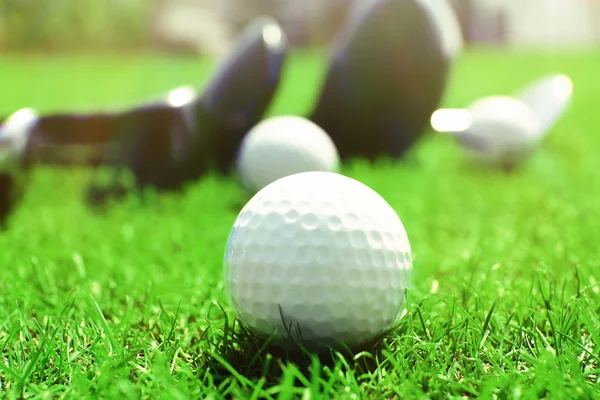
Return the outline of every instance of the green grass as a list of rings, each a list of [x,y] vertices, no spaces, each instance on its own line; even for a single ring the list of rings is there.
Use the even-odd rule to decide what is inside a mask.
[[[395,331],[378,346],[353,354],[287,356],[261,347],[238,326],[224,290],[221,268],[226,238],[241,206],[249,199],[233,180],[212,175],[190,187],[184,195],[169,194],[142,200],[131,198],[102,212],[89,209],[81,199],[91,172],[37,169],[23,205],[15,213],[10,230],[0,233],[0,397],[206,398],[453,398],[457,397],[508,398],[591,398],[600,396],[600,257],[598,249],[600,204],[598,106],[600,53],[536,54],[508,54],[498,51],[472,51],[462,57],[452,80],[444,105],[460,107],[485,94],[508,94],[547,72],[570,73],[576,86],[572,107],[552,132],[543,149],[514,175],[469,168],[452,142],[432,134],[418,144],[411,162],[394,164],[384,160],[373,166],[357,160],[342,171],[374,188],[397,210],[408,232],[414,254],[414,280],[406,310]],[[174,59],[155,57],[61,57],[45,59],[1,56],[2,93],[0,110],[4,115],[26,105],[43,110],[84,109],[115,104],[128,104],[188,83],[205,84],[216,63],[212,60]],[[325,60],[317,54],[297,54],[289,61],[285,83],[270,114],[305,114],[318,90]]]

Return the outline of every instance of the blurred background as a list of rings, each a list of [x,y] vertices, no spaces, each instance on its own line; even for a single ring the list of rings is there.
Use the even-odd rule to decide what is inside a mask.
[[[50,1],[30,0],[0,0],[0,50],[36,52],[160,51],[188,54],[221,54],[228,48],[238,32],[254,17],[266,14],[275,17],[283,26],[294,45],[299,47],[318,46],[328,44],[343,22],[346,14],[353,1],[369,1],[365,0],[54,0]],[[461,23],[466,45],[490,45],[556,47],[588,46],[600,42],[600,0],[450,0]]]

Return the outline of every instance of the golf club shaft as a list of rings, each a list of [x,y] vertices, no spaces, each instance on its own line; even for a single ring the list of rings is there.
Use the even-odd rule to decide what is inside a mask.
[[[35,130],[30,138],[29,149],[32,158],[36,163],[67,166],[72,165],[96,165],[100,163],[109,142],[113,139],[115,125],[119,118],[119,114],[113,113],[92,113],[88,114],[51,114],[40,117]]]
[[[30,152],[32,159],[38,164],[69,167],[70,166],[96,166],[101,165],[105,155],[110,147],[110,144],[104,144],[84,145],[80,144],[74,145],[35,145],[31,147]]]

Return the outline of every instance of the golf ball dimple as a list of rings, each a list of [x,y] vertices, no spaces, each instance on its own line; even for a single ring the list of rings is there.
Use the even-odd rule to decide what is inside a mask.
[[[272,335],[278,340],[298,339],[298,331],[305,344],[334,346],[340,342],[353,346],[373,339],[392,326],[398,317],[405,302],[405,291],[409,285],[412,268],[411,249],[404,227],[395,211],[379,194],[360,182],[335,173],[323,172],[306,172],[282,178],[267,186],[251,199],[238,216],[229,236],[224,259],[224,272],[228,294],[240,320],[257,334]]]
[[[265,120],[256,125],[246,136],[241,144],[237,164],[238,170],[242,184],[248,191],[255,193],[269,184],[280,178],[301,172],[318,171],[333,172],[337,171],[339,162],[337,149],[329,136],[318,126],[312,122],[301,117],[291,116],[280,116]]]

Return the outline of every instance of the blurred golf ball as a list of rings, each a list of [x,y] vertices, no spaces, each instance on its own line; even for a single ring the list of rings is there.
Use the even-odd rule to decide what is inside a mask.
[[[476,161],[505,166],[513,166],[522,161],[536,148],[542,136],[542,126],[540,120],[529,106],[521,100],[506,96],[493,96],[478,100],[467,108],[469,121],[465,130],[455,132],[456,137],[468,154]]]
[[[394,210],[379,194],[360,182],[338,174],[325,172],[306,172],[283,178],[269,185],[253,197],[240,213],[230,233],[224,259],[224,272],[228,294],[240,320],[258,335],[274,335],[277,343],[286,343],[290,338],[297,340],[301,337],[306,347],[334,346],[341,343],[351,346],[366,342],[385,332],[396,321],[405,302],[405,290],[409,285],[412,270],[411,249],[403,224]]]
[[[316,171],[336,172],[339,164],[338,152],[331,138],[316,124],[304,118],[295,116],[280,116],[264,120],[256,125],[245,137],[240,147],[237,163],[238,170],[242,184],[248,191],[255,193],[276,180],[290,175],[303,172]]]

